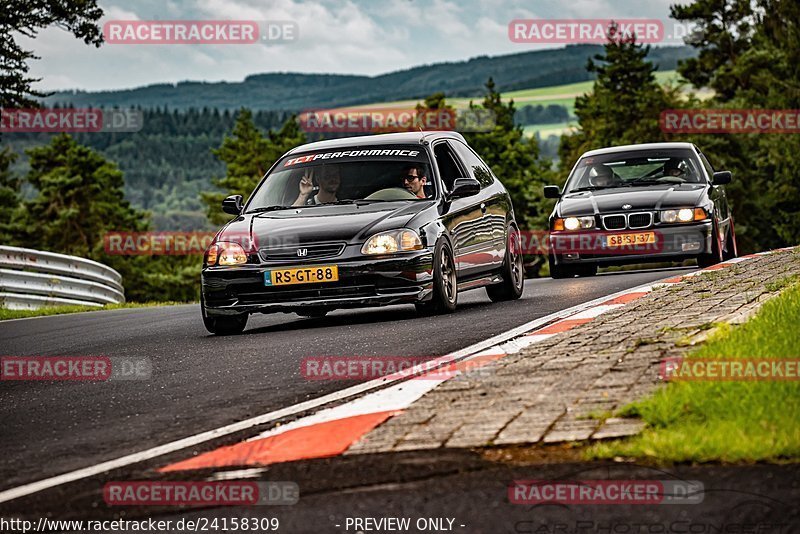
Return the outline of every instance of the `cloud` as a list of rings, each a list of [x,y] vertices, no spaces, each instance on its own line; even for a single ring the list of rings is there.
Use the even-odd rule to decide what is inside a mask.
[[[254,73],[287,71],[311,73],[348,73],[373,75],[435,62],[465,60],[478,55],[498,55],[530,50],[532,46],[513,43],[507,38],[507,25],[513,18],[667,17],[670,0],[576,0],[566,4],[561,0],[497,0],[490,3],[477,0],[317,0],[196,0],[140,0],[134,5],[126,0],[99,0],[107,20],[228,20],[295,21],[299,28],[299,39],[280,44],[226,45],[115,45],[106,43],[99,49],[87,45],[63,31],[53,28],[43,31],[35,41],[21,39],[25,46],[33,49],[43,60],[31,62],[31,74],[45,79],[38,87],[48,90],[75,89],[97,90],[126,88],[157,83],[173,83],[184,80],[239,81]]]

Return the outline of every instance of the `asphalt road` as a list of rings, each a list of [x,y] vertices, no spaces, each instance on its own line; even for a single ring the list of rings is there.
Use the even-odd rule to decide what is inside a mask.
[[[462,294],[456,314],[434,317],[419,317],[412,306],[335,312],[322,319],[303,319],[291,314],[253,316],[244,334],[233,337],[214,337],[204,331],[196,305],[120,310],[0,322],[0,354],[17,356],[40,355],[149,357],[153,364],[153,374],[149,380],[96,382],[0,382],[0,491],[108,460],[323,395],[354,384],[350,382],[307,381],[299,373],[303,357],[329,355],[439,356],[460,349],[532,320],[604,295],[688,271],[684,268],[601,274],[592,278],[564,280],[540,279],[527,281],[522,300],[493,305],[482,290]]]
[[[632,464],[559,462],[518,465],[483,457],[480,451],[442,450],[302,462],[302,468],[289,464],[262,474],[261,479],[296,481],[302,489],[300,501],[296,505],[280,507],[257,506],[155,514],[162,519],[196,521],[210,525],[214,519],[278,518],[281,533],[369,533],[367,528],[356,528],[358,519],[408,518],[408,532],[555,534],[794,534],[800,532],[800,489],[797,484],[800,469],[797,465],[707,466],[679,466],[663,468]],[[691,481],[701,502],[650,504],[571,504],[558,503],[520,504],[509,502],[508,487],[518,480],[561,481]],[[444,528],[431,528],[431,521],[445,519]],[[153,516],[152,511],[143,512],[138,518]],[[387,527],[374,532],[392,532]]]

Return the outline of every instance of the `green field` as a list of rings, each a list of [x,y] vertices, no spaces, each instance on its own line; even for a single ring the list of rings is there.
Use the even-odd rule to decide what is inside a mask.
[[[586,93],[592,89],[594,83],[593,80],[571,84],[506,92],[501,95],[505,98],[514,98],[516,102],[518,99],[533,98],[558,97],[561,95],[570,95],[575,96]],[[675,70],[670,71],[656,72],[655,76],[658,82],[664,84],[670,82],[675,82],[681,78]]]
[[[156,302],[136,303],[130,302],[119,304],[111,304],[99,307],[90,306],[72,305],[48,306],[33,310],[16,310],[0,308],[0,321],[18,319],[56,315],[124,309],[186,304],[182,302]]]
[[[577,83],[531,89],[527,89],[501,93],[503,100],[513,99],[518,109],[526,105],[540,105],[544,106],[553,105],[565,106],[570,115],[574,115],[575,98],[592,90],[594,81],[586,81]],[[575,122],[563,123],[529,125],[524,128],[525,135],[534,136],[537,132],[543,140],[552,135],[560,136],[572,127],[577,126]],[[482,99],[481,95],[469,98],[465,97],[448,98],[447,103],[457,109],[468,109],[470,101],[479,103]],[[416,100],[404,100],[375,104],[369,104],[361,107],[414,107],[419,102]],[[655,72],[656,79],[663,84],[677,82],[680,78],[677,71]]]

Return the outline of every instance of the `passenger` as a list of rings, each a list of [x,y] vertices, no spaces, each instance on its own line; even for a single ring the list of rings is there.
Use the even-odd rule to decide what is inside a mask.
[[[315,169],[306,170],[304,175],[299,184],[299,195],[292,205],[296,206],[311,205],[337,202],[337,193],[341,183],[341,175],[338,166],[323,166],[318,179],[319,187],[318,193],[312,197],[311,194],[313,190]]]

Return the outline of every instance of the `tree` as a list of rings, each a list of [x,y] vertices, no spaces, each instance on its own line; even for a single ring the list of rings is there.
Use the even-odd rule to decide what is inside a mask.
[[[596,74],[592,92],[576,98],[575,113],[579,123],[579,130],[573,134],[563,136],[560,149],[561,170],[563,179],[583,152],[596,148],[636,143],[665,141],[668,137],[661,131],[659,120],[662,110],[680,106],[678,88],[663,88],[656,80],[654,73],[657,69],[647,58],[650,48],[637,43],[635,36],[619,36],[615,24],[609,27],[609,38],[605,46],[604,54],[595,55],[594,60],[589,60],[587,70]]]
[[[34,198],[24,201],[17,213],[23,215],[16,226],[24,229],[20,240],[27,247],[79,256],[99,261],[119,271],[122,275],[127,299],[131,301],[197,300],[199,291],[199,275],[202,259],[198,256],[127,256],[107,255],[104,249],[104,237],[107,232],[141,232],[149,229],[148,213],[133,208],[124,198],[122,173],[116,165],[89,148],[81,145],[68,135],[62,134],[53,138],[48,145],[28,150],[31,168],[25,179],[36,191]]]
[[[416,110],[419,112],[424,112],[428,110],[454,110],[454,108],[446,103],[446,95],[442,92],[438,92],[430,95],[423,100],[423,102],[416,105]]]
[[[0,244],[12,245],[17,244],[17,238],[20,232],[18,221],[20,217],[19,211],[21,179],[10,171],[10,167],[16,158],[16,154],[7,148],[0,150]]]
[[[681,62],[678,70],[697,87],[711,87],[715,96],[702,107],[742,109],[800,109],[800,4],[791,0],[697,0],[687,6],[673,6],[672,16],[681,21],[694,23],[698,30],[688,43],[700,50],[697,59]],[[716,167],[733,171],[734,180],[727,190],[733,206],[739,250],[747,252],[797,244],[800,240],[800,163],[796,156],[800,151],[798,135],[767,133],[760,134],[699,135],[688,137],[701,147]]]
[[[227,196],[237,194],[242,195],[245,199],[250,194],[268,168],[265,164],[264,155],[268,150],[268,142],[263,136],[253,122],[252,111],[242,108],[238,113],[231,136],[226,136],[218,149],[212,150],[213,154],[226,165],[226,175],[221,178],[212,178],[212,184],[225,192],[215,192],[203,193],[203,200],[207,205],[207,215],[210,221],[216,224],[222,224],[230,218],[220,211],[220,203]]]
[[[242,108],[238,114],[231,136],[226,136],[221,146],[212,152],[226,165],[226,176],[222,178],[213,178],[211,183],[224,191],[205,193],[201,196],[207,205],[207,216],[214,224],[222,224],[230,218],[220,211],[220,203],[226,196],[238,194],[247,198],[272,164],[288,150],[306,142],[305,135],[300,128],[295,116],[290,117],[277,132],[270,131],[265,139],[254,123],[252,111]]]
[[[678,72],[695,86],[699,88],[711,87],[722,100],[729,100],[739,89],[748,86],[748,80],[737,75],[735,67],[740,57],[750,48],[752,36],[757,23],[753,0],[697,0],[688,5],[672,5],[671,10],[671,17],[679,21],[693,23],[697,29],[686,42],[699,50],[698,56],[679,62]]]
[[[48,145],[27,150],[30,160],[30,169],[25,179],[38,193],[33,199],[23,202],[25,222],[25,241],[35,248],[87,257],[97,257],[102,253],[104,233],[114,230],[143,230],[146,226],[146,214],[131,207],[124,198],[122,173],[115,164],[108,161],[100,154],[78,143],[68,135],[62,134],[53,138]]]
[[[28,60],[39,59],[32,51],[23,49],[17,42],[15,34],[19,34],[33,39],[41,29],[55,25],[72,33],[76,38],[83,39],[85,43],[99,46],[103,41],[101,30],[96,23],[103,15],[102,9],[97,6],[96,0],[4,0],[0,16],[0,108],[29,107],[38,107],[38,103],[30,97],[41,97],[47,95],[32,88],[32,84],[41,80],[27,76],[29,69]]]
[[[293,115],[287,119],[281,128],[277,132],[270,130],[268,134],[269,143],[267,152],[263,155],[264,161],[270,166],[288,151],[298,146],[307,142],[306,135],[301,129],[297,117]]]

